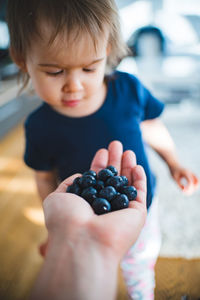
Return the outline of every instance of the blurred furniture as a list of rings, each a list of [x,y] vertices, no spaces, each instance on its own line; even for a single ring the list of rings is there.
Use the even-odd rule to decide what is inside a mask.
[[[134,56],[156,56],[163,55],[165,52],[165,43],[166,45],[165,37],[162,32],[158,27],[152,25],[148,25],[142,27],[138,29],[132,34],[127,43],[132,52]]]
[[[200,103],[200,62],[199,57],[189,56],[183,56],[179,55],[175,56],[166,55],[154,56],[146,56],[142,56],[134,57],[127,57],[122,60],[118,67],[119,70],[128,72],[132,74],[137,76],[144,84],[156,97],[164,102],[169,103],[177,103],[184,100],[194,101]]]
[[[10,77],[5,80],[0,80],[0,139],[9,131],[17,125],[21,121],[34,109],[41,103],[40,99],[33,95],[31,95],[27,92],[24,92],[18,95],[20,89],[20,85],[16,76],[14,77]]]

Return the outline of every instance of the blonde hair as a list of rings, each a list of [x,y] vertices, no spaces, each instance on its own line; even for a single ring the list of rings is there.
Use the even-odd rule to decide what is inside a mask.
[[[8,0],[7,13],[7,19],[10,36],[10,53],[13,60],[22,66],[26,59],[26,56],[34,39],[42,36],[40,25],[43,20],[52,27],[52,34],[49,41],[50,45],[53,42],[58,34],[65,34],[68,36],[76,31],[77,35],[87,31],[96,46],[99,36],[103,34],[106,27],[109,32],[109,38],[108,42],[110,47],[110,51],[107,62],[107,67],[111,69],[115,68],[123,57],[127,55],[128,51],[126,44],[122,41],[120,26],[118,11],[114,0],[34,0],[30,1],[24,0]],[[24,87],[28,82],[28,77],[24,73]]]

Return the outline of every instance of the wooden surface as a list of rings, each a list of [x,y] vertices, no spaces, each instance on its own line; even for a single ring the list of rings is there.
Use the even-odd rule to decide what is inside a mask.
[[[22,125],[19,125],[0,142],[0,300],[22,300],[27,299],[43,260],[38,253],[38,245],[46,239],[46,232],[44,225],[43,214],[40,201],[37,194],[32,170],[25,166],[23,160],[24,138]],[[127,300],[126,290],[122,279],[121,278],[119,288],[118,299],[123,300]]]
[[[37,195],[32,171],[26,167],[23,161],[24,138],[22,125],[21,124],[8,135],[0,142],[0,300],[26,300],[36,277],[43,260],[38,253],[38,245],[46,239],[46,231],[44,227],[43,214],[40,201]],[[200,260],[169,259],[163,258],[159,258],[156,268],[156,277],[157,281],[156,292],[156,300],[165,300],[169,299],[176,300],[181,299],[181,295],[186,294],[191,295],[190,299],[197,300],[200,295]],[[119,274],[119,283],[117,300],[128,300],[126,293],[125,287],[120,271]]]
[[[166,258],[160,257],[157,262],[156,267],[156,290],[155,295],[156,300],[183,300],[180,296],[187,295],[190,297],[186,300],[200,300],[200,259],[195,259],[189,260],[181,258]]]
[[[24,142],[22,127],[20,125],[0,143],[0,298],[5,300],[26,299],[27,296],[42,262],[42,260],[38,253],[37,245],[45,239],[46,233],[44,227],[42,210],[40,201],[37,196],[32,171],[25,166],[23,162],[22,157]]]

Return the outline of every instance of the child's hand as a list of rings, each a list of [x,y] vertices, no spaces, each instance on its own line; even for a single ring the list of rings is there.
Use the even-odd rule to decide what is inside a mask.
[[[175,167],[171,167],[170,170],[172,176],[178,185],[185,194],[190,195],[196,191],[198,187],[199,183],[199,181],[197,177],[189,170],[181,167],[182,166],[173,166]]]

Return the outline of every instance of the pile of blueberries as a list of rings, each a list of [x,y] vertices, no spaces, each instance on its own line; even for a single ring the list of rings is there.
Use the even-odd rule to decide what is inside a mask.
[[[94,211],[98,215],[126,208],[129,206],[129,201],[135,200],[137,196],[137,191],[135,187],[128,185],[128,180],[126,176],[118,176],[117,169],[113,166],[108,166],[107,168],[100,170],[98,174],[95,171],[91,170],[84,172],[82,176],[75,178],[72,185],[68,186],[66,192],[73,193],[80,196],[86,200],[90,204]]]

